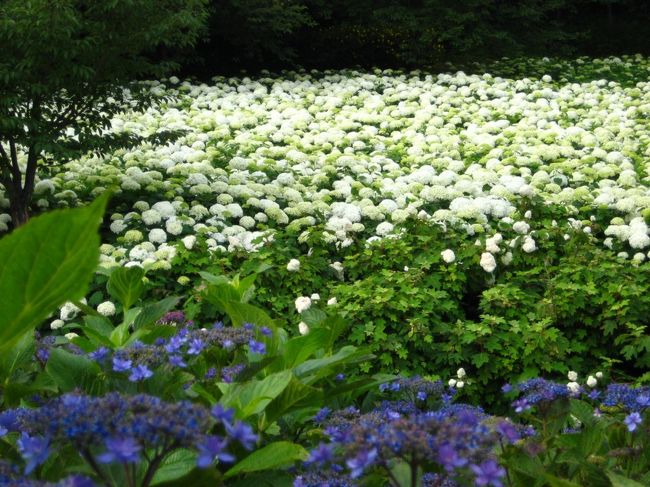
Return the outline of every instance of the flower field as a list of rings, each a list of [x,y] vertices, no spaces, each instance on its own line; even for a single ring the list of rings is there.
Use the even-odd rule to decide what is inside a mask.
[[[388,486],[564,486],[624,487],[650,485],[650,133],[650,59],[639,55],[594,59],[509,59],[436,74],[387,70],[290,72],[238,78],[215,77],[209,84],[168,78],[147,84],[157,102],[143,113],[127,105],[111,122],[110,134],[145,138],[176,130],[180,135],[172,142],[94,154],[44,168],[37,177],[34,198],[31,240],[17,241],[22,228],[1,240],[0,255],[7,260],[23,245],[43,267],[58,259],[70,265],[56,280],[72,287],[84,256],[89,282],[49,308],[35,335],[11,337],[12,348],[0,357],[0,485],[142,486],[157,485]],[[11,222],[8,194],[0,195],[0,230],[7,233]],[[96,242],[93,224],[104,210]],[[60,241],[55,254],[44,246]],[[23,297],[36,285],[25,282]],[[56,237],[68,228],[77,235]]]

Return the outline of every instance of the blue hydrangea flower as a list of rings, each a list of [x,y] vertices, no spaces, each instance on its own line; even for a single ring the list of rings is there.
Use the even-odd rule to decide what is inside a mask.
[[[198,338],[197,338],[190,340],[189,345],[187,352],[188,354],[192,355],[196,355],[200,354],[203,349],[204,349],[206,345],[205,345],[204,341]]]
[[[139,454],[142,448],[133,437],[128,437],[124,438],[107,438],[105,442],[106,452],[97,457],[98,461],[102,463],[136,463],[139,459]]]
[[[132,367],[132,361],[127,359],[123,359],[118,356],[114,356],[112,361],[113,367],[113,371],[118,372],[125,372],[129,371]]]
[[[220,404],[216,404],[211,410],[211,415],[218,421],[225,423],[231,423],[234,418],[234,410],[230,408],[225,408]]]
[[[502,479],[505,475],[505,469],[498,464],[495,460],[490,459],[483,462],[479,465],[470,465],[471,469],[476,476],[474,480],[476,486],[484,486],[503,487]]]
[[[266,350],[265,344],[252,339],[249,342],[249,346],[250,350],[252,353],[261,354],[265,354]]]
[[[626,424],[628,431],[633,432],[637,429],[638,426],[642,424],[642,419],[641,415],[637,412],[633,412],[626,416],[624,423]]]
[[[358,452],[356,456],[347,460],[346,464],[350,470],[350,476],[353,478],[358,478],[364,473],[365,469],[369,467],[374,462],[377,457],[378,452],[374,448],[370,450],[362,450]]]
[[[50,447],[49,440],[43,437],[31,436],[23,431],[16,444],[21,455],[26,462],[24,473],[28,475],[33,472],[36,468],[47,460],[50,454]]]
[[[200,468],[207,468],[216,460],[225,463],[232,463],[236,458],[225,450],[228,444],[227,439],[216,436],[208,436],[203,442],[198,445],[198,453],[197,466]]]
[[[138,382],[146,379],[151,377],[154,373],[145,365],[138,365],[133,368],[129,377],[129,381],[134,382]]]
[[[250,450],[254,447],[259,438],[253,431],[250,425],[249,425],[238,420],[235,424],[228,423],[224,423],[227,432],[230,437],[240,443],[245,449]]]

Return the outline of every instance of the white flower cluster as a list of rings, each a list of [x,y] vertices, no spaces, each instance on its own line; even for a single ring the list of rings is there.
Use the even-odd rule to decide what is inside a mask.
[[[355,236],[373,239],[393,237],[395,225],[411,218],[456,225],[474,233],[477,225],[493,234],[498,224],[507,223],[522,240],[516,244],[527,254],[538,249],[531,213],[516,215],[519,202],[535,198],[570,209],[606,207],[620,215],[610,222],[594,222],[607,229],[608,245],[637,255],[650,250],[650,234],[642,213],[650,208],[650,136],[650,82],[644,78],[631,87],[601,80],[573,83],[544,78],[507,79],[487,74],[433,74],[380,71],[365,73],[350,70],[309,74],[285,73],[283,77],[215,78],[211,84],[193,84],[177,80],[151,84],[154,91],[175,96],[176,101],[137,113],[127,109],[112,122],[112,132],[148,135],[167,129],[184,129],[186,134],[170,145],[155,147],[147,145],[102,157],[88,156],[55,169],[54,174],[36,184],[39,207],[75,205],[81,194],[99,195],[107,187],[118,186],[123,193],[136,193],[140,200],[111,217],[112,240],[102,247],[102,266],[139,265],[149,268],[168,268],[176,243],[191,251],[199,237],[211,252],[255,251],[278,230],[287,227],[304,232],[320,222],[325,228],[324,240],[346,247]],[[628,56],[592,61],[598,69],[609,66],[622,70],[650,66],[648,58]],[[485,271],[494,272],[497,253],[503,263],[509,259],[502,243],[491,236],[480,262]],[[8,213],[1,213],[0,232],[7,228]],[[8,199],[0,194],[0,208],[8,208]]]
[[[578,373],[574,371],[568,371],[567,377],[569,381],[567,384],[567,388],[571,394],[578,394],[582,388],[578,382]],[[598,380],[603,378],[603,372],[597,372],[593,375],[589,375],[586,381],[586,385],[590,388],[595,388],[598,384]]]
[[[465,369],[461,367],[457,371],[456,378],[451,378],[448,382],[449,387],[455,387],[459,389],[462,389],[465,385],[466,376],[467,376]]]

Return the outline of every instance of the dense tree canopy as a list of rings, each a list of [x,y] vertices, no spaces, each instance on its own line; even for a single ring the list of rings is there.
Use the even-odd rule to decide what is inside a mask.
[[[650,49],[646,26],[650,20],[650,4],[644,0],[469,0],[211,0],[210,34],[199,46],[198,56],[204,63],[193,68],[192,73],[212,76],[216,72],[302,66],[310,68],[338,68],[359,65],[365,67],[436,67],[448,61],[477,61],[504,56],[533,55],[604,55],[645,52]]]
[[[19,225],[26,221],[38,164],[69,157],[82,152],[125,146],[138,142],[133,136],[107,136],[101,133],[109,126],[112,116],[126,107],[143,108],[153,100],[146,84],[133,80],[162,76],[178,66],[174,53],[196,43],[207,15],[205,0],[164,0],[153,2],[149,0],[117,0],[108,2],[89,0],[3,0],[0,4],[0,142],[1,181],[9,193],[14,224]]]

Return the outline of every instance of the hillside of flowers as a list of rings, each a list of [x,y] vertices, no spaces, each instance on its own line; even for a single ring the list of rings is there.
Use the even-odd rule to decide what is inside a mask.
[[[11,346],[0,354],[0,486],[271,486],[318,487],[369,486],[418,487],[467,486],[636,487],[650,484],[650,61],[638,55],[595,59],[504,59],[488,65],[450,66],[445,73],[387,70],[298,71],[237,78],[216,77],[205,83],[173,77],[146,83],[157,103],[142,113],[125,104],[106,133],[146,138],[172,130],[179,135],[170,143],[95,153],[43,168],[36,177],[32,221],[12,233],[8,192],[0,194],[0,258],[26,279],[17,288],[15,324],[40,307],[50,307],[34,334],[0,334]],[[38,278],[58,261],[66,263],[39,292]],[[62,307],[53,296],[66,285],[71,289]]]

